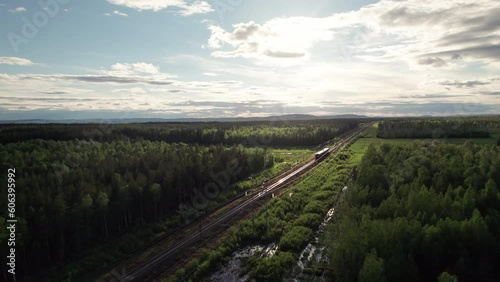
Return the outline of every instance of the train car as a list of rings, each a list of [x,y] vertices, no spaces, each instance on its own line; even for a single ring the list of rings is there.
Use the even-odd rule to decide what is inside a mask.
[[[326,155],[329,151],[329,148],[325,148],[320,151],[316,153],[315,154],[315,159],[317,160],[321,158]]]

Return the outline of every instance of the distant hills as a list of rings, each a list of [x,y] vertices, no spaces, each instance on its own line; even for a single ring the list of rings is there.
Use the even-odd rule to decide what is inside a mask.
[[[138,118],[116,119],[66,119],[62,120],[40,119],[13,120],[5,121],[0,121],[0,124],[4,124],[13,123],[17,124],[26,123],[40,124],[55,123],[67,123],[71,124],[86,123],[111,123],[115,124],[124,123],[148,123],[171,122],[231,122],[254,121],[267,121],[306,120],[335,119],[355,119],[368,118],[368,116],[351,114],[320,116],[301,114],[289,114],[291,115],[286,115],[262,117],[253,117],[245,118],[241,117],[235,118],[179,118],[173,119],[151,118]]]

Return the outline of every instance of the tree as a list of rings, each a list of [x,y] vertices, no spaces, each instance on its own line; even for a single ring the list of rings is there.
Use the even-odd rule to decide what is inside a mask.
[[[376,281],[385,278],[389,281],[455,281],[459,279],[463,281],[500,281],[500,275],[495,270],[500,249],[497,243],[500,226],[499,212],[500,196],[498,187],[500,171],[500,148],[496,146],[481,146],[471,143],[460,145],[440,143],[414,142],[406,145],[394,145],[384,148],[383,158],[369,158],[377,148],[369,148],[359,167],[364,168],[365,175],[357,178],[340,204],[339,211],[334,218],[336,227],[329,235],[334,244],[330,247],[331,264],[336,281],[353,281],[355,275],[362,281]],[[375,201],[380,190],[376,188],[380,181],[375,172],[377,167],[384,167],[389,174],[387,196],[380,201]],[[401,165],[402,158],[414,168],[411,177],[402,178],[409,166]],[[438,171],[438,177],[429,177]],[[379,251],[369,253],[372,248]]]
[[[105,192],[101,191],[100,191],[97,197],[96,202],[98,208],[102,216],[103,221],[104,225],[105,237],[108,238],[108,233],[107,218],[106,213],[107,215],[107,210],[109,201],[108,196]]]
[[[482,203],[484,206],[484,208],[498,209],[498,204],[500,201],[500,194],[498,190],[497,185],[493,179],[490,179],[486,182],[484,190],[483,188],[481,192],[481,197]]]
[[[372,249],[372,251],[366,255],[361,269],[358,276],[359,282],[381,282],[386,281],[384,261],[383,259],[378,257],[375,249]]]
[[[447,272],[444,272],[440,274],[438,278],[438,282],[457,282],[457,277],[454,275],[452,275]]]
[[[161,195],[161,188],[160,184],[156,183],[154,183],[151,187],[151,191],[153,198],[154,202],[155,218],[157,219],[158,217],[157,204],[160,199]]]
[[[89,214],[93,205],[93,201],[92,197],[88,194],[87,194],[82,198],[81,207],[83,209],[85,216],[85,230],[84,235],[86,240],[88,240],[91,235],[90,236],[91,231],[89,228]]]

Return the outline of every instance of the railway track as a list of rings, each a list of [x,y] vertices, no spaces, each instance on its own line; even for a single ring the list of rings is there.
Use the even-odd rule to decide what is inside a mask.
[[[305,164],[291,171],[280,179],[272,183],[268,183],[267,187],[252,195],[247,199],[238,205],[233,207],[228,210],[204,225],[198,232],[193,232],[180,240],[173,245],[151,258],[144,262],[122,277],[116,280],[122,282],[153,280],[157,277],[151,277],[151,274],[155,268],[166,263],[174,258],[178,253],[191,247],[195,242],[199,241],[202,234],[209,234],[229,222],[255,203],[285,186],[303,174],[310,170],[329,155],[338,151],[351,142],[364,128],[358,129],[354,132],[349,134],[340,142],[334,146],[325,154],[318,159],[313,159]]]

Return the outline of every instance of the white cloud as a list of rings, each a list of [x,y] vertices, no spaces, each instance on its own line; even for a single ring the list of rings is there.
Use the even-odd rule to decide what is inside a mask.
[[[112,75],[122,76],[141,75],[156,75],[160,73],[159,67],[149,63],[140,62],[138,63],[117,63],[111,66],[111,70],[103,72]]]
[[[135,9],[140,11],[145,10],[149,10],[158,11],[169,8],[177,8],[180,15],[187,16],[195,14],[204,14],[215,11],[210,4],[204,1],[196,1],[188,3],[188,1],[184,0],[106,0],[113,4]]]
[[[213,49],[220,49],[226,46],[233,47],[233,50],[225,51],[216,51],[212,52],[212,56],[225,58],[234,57],[257,58],[302,58],[308,56],[308,51],[316,42],[330,40],[334,37],[330,29],[334,27],[327,18],[309,18],[301,17],[299,18],[276,18],[261,25],[252,21],[247,23],[241,23],[233,25],[234,30],[229,32],[218,26],[213,25],[209,26],[212,34],[206,47]]]
[[[216,25],[209,25],[211,35],[206,46],[214,51],[211,56],[225,58],[240,57],[265,59],[270,57],[283,59],[296,58],[307,58],[312,48],[323,42],[333,43],[340,49],[343,57],[351,57],[373,62],[392,62],[399,61],[407,63],[411,69],[419,70],[433,68],[451,68],[462,67],[471,62],[480,62],[492,64],[500,60],[500,26],[500,2],[493,0],[451,0],[447,1],[417,0],[397,1],[383,0],[378,3],[366,6],[356,11],[335,14],[331,16],[322,18],[299,17],[275,18],[262,24],[251,22],[234,24],[231,31]]]
[[[14,57],[0,57],[0,64],[15,65],[23,65],[21,66],[33,65],[34,63],[30,60],[24,58]]]
[[[233,80],[215,81],[183,81],[172,79],[172,75],[162,73],[159,68],[151,64],[141,63],[129,64],[119,63],[106,70],[96,70],[96,74],[82,74],[78,75],[58,74],[0,74],[0,103],[4,109],[19,110],[22,103],[22,110],[62,110],[69,111],[88,110],[125,111],[133,113],[137,111],[146,111],[146,115],[151,115],[154,111],[197,114],[207,117],[211,109],[237,108],[240,104],[244,107],[251,107],[250,103],[240,94],[229,100],[226,95],[238,92],[242,87],[242,82]],[[213,99],[218,96],[218,100]]]
[[[489,0],[476,1],[466,0],[434,1],[428,0],[409,0],[405,1],[382,1],[376,4],[368,6],[349,14],[352,17],[364,20],[376,29],[369,29],[356,35],[362,39],[352,46],[355,54],[365,55],[379,61],[406,61],[410,67],[417,70],[433,68],[452,68],[456,66],[464,67],[471,62],[491,63],[500,60],[500,55],[497,50],[500,46],[500,31],[498,27],[500,20],[497,15],[500,11],[500,5],[499,1]],[[367,49],[379,46],[379,52],[370,54]],[[360,20],[358,24],[364,24]]]
[[[218,74],[209,72],[205,72],[204,74],[203,72],[203,75],[213,77],[218,76]]]
[[[179,6],[180,10],[178,13],[183,16],[189,16],[195,14],[204,14],[209,13],[214,11],[214,10],[210,4],[204,1],[196,1],[190,5],[185,5]]]
[[[128,14],[120,12],[115,10],[114,12],[113,10],[113,14],[121,16],[123,16],[127,17],[128,15]]]
[[[128,14],[115,10],[116,11],[114,11],[111,13],[104,13],[104,15],[109,16],[115,15],[120,16],[128,17]]]
[[[26,98],[38,96],[40,89],[52,99],[33,100],[29,107],[57,109],[61,105],[66,108],[139,111],[205,116],[267,115],[288,108],[288,113],[363,113],[387,115],[447,113],[453,114],[470,104],[478,105],[473,112],[484,113],[498,112],[500,105],[500,80],[492,75],[500,72],[499,48],[500,44],[500,4],[493,0],[453,0],[441,1],[419,0],[393,1],[383,0],[355,11],[322,18],[302,17],[277,18],[262,22],[249,21],[235,24],[230,28],[219,26],[212,21],[204,21],[212,34],[204,47],[210,50],[212,56],[178,54],[163,61],[171,69],[179,69],[186,77],[204,75],[203,81],[195,81],[164,72],[156,65],[144,62],[115,64],[88,74],[0,74],[0,97],[10,97],[12,92]],[[183,15],[208,12],[212,7],[204,2],[176,0],[166,1],[142,1],[108,0],[112,3],[137,10],[159,11],[164,9]],[[100,100],[86,101],[75,95],[77,89],[86,90],[85,98]],[[3,99],[17,107],[20,100]],[[75,103],[65,99],[75,98]],[[217,81],[222,76],[226,81]],[[128,12],[124,7],[116,8]],[[230,58],[250,58],[245,60]]]
[[[398,76],[397,71],[385,71],[372,67],[365,67],[362,72],[359,65],[347,66],[337,66],[326,63],[309,63],[306,67],[290,70],[278,70],[274,77],[270,71],[268,79],[257,84],[233,80],[217,81],[195,81],[161,78],[169,74],[163,74],[157,66],[145,63],[126,64],[122,63],[116,64],[106,70],[96,71],[97,75],[85,74],[78,75],[58,74],[0,74],[0,103],[5,109],[18,110],[22,104],[23,109],[38,110],[42,109],[74,111],[85,110],[123,111],[132,114],[142,111],[149,117],[155,112],[167,114],[175,112],[181,116],[191,115],[201,117],[252,115],[271,115],[287,113],[332,114],[339,113],[386,114],[428,114],[434,112],[447,113],[461,113],[492,112],[500,102],[498,91],[500,84],[498,77],[485,78],[461,79],[454,77],[436,80],[430,80],[425,84],[416,86],[421,79]],[[445,87],[452,87],[454,91],[444,91]],[[478,111],[471,111],[469,104]]]
[[[27,10],[26,8],[19,6],[21,7],[18,7],[14,9],[8,10],[10,13],[19,13],[26,12]]]

